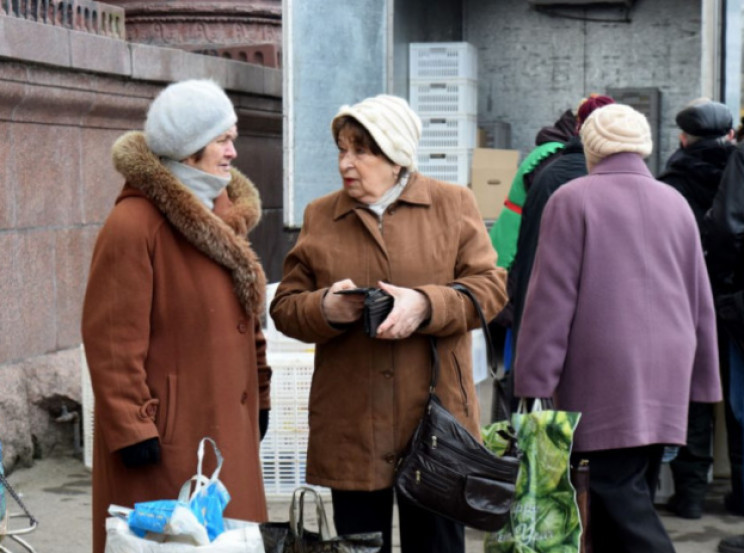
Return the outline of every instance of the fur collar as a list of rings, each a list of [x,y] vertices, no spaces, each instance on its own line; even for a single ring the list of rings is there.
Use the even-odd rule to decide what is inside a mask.
[[[214,261],[228,269],[231,273],[237,295],[247,312],[261,317],[265,296],[266,279],[261,264],[248,239],[248,232],[256,226],[261,217],[261,206],[258,192],[249,179],[233,168],[232,178],[227,188],[227,193],[233,205],[226,213],[219,217],[209,210],[164,167],[156,155],[148,149],[143,132],[132,131],[124,134],[115,143],[111,151],[116,170],[124,176],[127,184],[145,194],[172,225],[195,247]]]

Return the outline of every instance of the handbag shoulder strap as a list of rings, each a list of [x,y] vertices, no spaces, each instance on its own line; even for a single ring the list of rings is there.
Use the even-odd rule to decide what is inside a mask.
[[[510,419],[510,399],[511,395],[507,390],[508,384],[504,382],[504,372],[499,372],[497,359],[494,350],[493,342],[490,333],[489,327],[479,303],[477,299],[469,289],[460,283],[453,283],[452,288],[466,295],[472,302],[479,317],[485,340],[487,360],[490,373],[493,378],[492,413],[492,417],[494,421]]]
[[[469,289],[460,283],[453,283],[451,287],[467,296],[473,304],[481,322],[481,325],[485,339],[488,364],[492,377],[497,378],[498,367],[487,322],[477,299]],[[432,359],[432,372],[429,393],[434,393],[438,381],[439,371],[439,357],[437,349],[437,342],[435,337],[430,336],[430,343]]]
[[[493,344],[487,322],[484,315],[481,307],[477,299],[469,289],[460,283],[453,283],[451,287],[467,296],[472,302],[479,317],[486,344],[486,349],[488,365],[492,377],[497,378],[498,367],[497,363],[496,356],[493,350]]]

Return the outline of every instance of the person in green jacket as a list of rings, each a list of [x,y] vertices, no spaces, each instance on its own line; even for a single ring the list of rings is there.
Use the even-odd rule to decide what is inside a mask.
[[[521,210],[525,200],[528,188],[534,176],[542,165],[565,146],[565,144],[571,137],[576,135],[576,119],[571,110],[566,110],[553,125],[544,127],[537,133],[535,141],[536,146],[520,164],[511,185],[509,193],[501,213],[490,230],[490,236],[493,247],[498,252],[497,266],[509,269],[516,253],[517,238],[521,221]]]

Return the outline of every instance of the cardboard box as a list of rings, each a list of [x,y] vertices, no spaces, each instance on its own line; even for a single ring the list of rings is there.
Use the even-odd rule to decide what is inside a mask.
[[[471,167],[471,188],[474,193],[482,217],[486,220],[493,220],[497,218],[502,208],[511,186],[512,181],[517,171],[519,163],[519,150],[476,148],[473,152]]]
[[[487,134],[485,129],[479,127],[477,130],[476,148],[483,148],[487,146]]]

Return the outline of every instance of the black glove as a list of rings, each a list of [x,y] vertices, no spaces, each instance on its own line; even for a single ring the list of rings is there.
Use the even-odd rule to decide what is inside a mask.
[[[260,440],[263,440],[268,430],[269,422],[269,409],[260,409],[259,412],[259,424]]]
[[[135,468],[151,464],[155,464],[159,463],[161,456],[161,449],[159,443],[158,438],[151,438],[120,449],[121,457],[125,466],[129,468]]]

